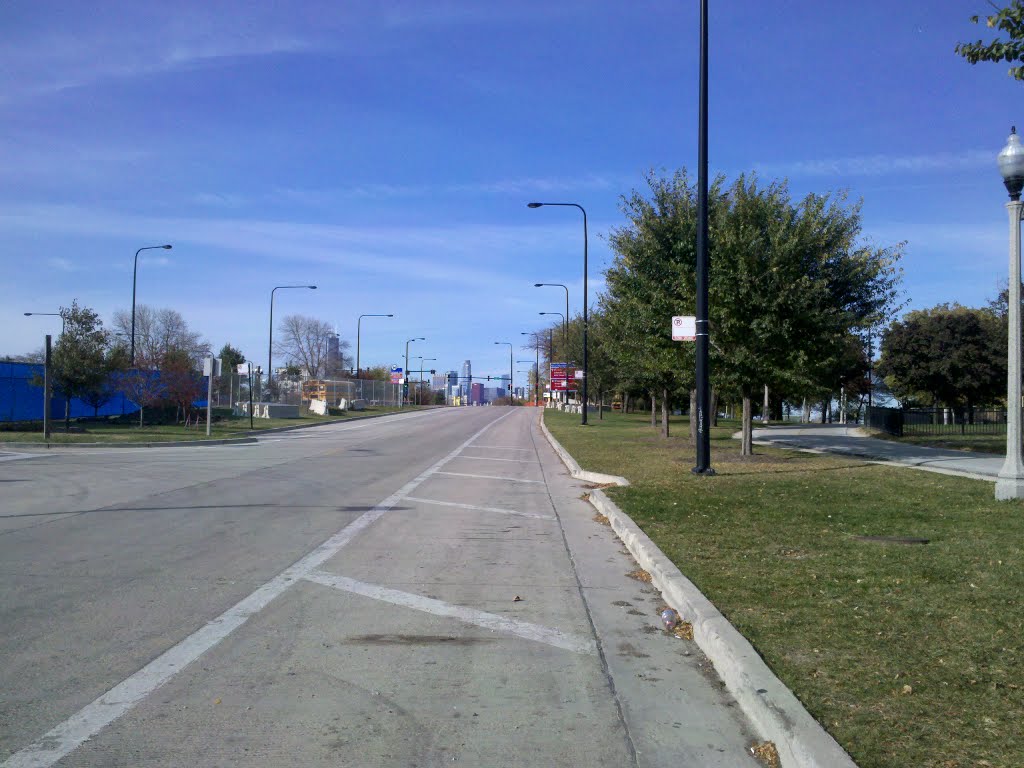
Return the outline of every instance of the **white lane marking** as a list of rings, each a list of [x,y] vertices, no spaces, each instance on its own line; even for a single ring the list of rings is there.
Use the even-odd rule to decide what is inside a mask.
[[[242,600],[58,725],[31,744],[12,755],[2,764],[2,768],[48,768],[79,747],[229,635],[297,581],[307,576],[351,541],[355,536],[382,516],[446,463],[454,458],[471,442],[497,423],[508,416],[510,412],[489,423],[461,445],[415,478]]]
[[[522,463],[537,463],[530,459],[516,459],[502,458],[478,456],[461,455],[459,458],[467,459],[496,461]]]
[[[534,449],[521,448],[517,447],[505,446],[477,445],[470,446],[474,448],[488,449],[507,450],[526,451],[528,452]]]
[[[515,510],[482,506],[446,501],[427,499],[418,497],[406,496],[404,500],[421,503],[443,506],[448,506],[477,511],[491,512],[544,520],[555,520],[554,516],[535,513],[523,512]]]
[[[26,453],[0,453],[0,462],[14,461],[28,459],[38,458],[47,456],[48,454],[38,453],[40,454]]]
[[[435,473],[441,475],[455,476],[482,479],[502,480],[510,482],[538,484],[544,484],[545,481],[522,479],[508,477],[452,472],[442,472]]]
[[[344,591],[439,616],[454,618],[463,622],[487,629],[504,632],[526,639],[583,654],[596,654],[596,647],[593,640],[539,625],[490,613],[467,607],[450,604],[436,599],[366,583],[319,570],[305,575],[306,580]]]

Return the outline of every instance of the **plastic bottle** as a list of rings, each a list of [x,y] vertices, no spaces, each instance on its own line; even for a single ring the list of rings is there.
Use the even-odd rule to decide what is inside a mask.
[[[661,620],[667,632],[670,631],[675,627],[679,620],[679,615],[671,608],[665,610],[660,614]]]

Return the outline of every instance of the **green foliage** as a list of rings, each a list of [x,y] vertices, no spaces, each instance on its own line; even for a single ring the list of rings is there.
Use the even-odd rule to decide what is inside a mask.
[[[891,325],[883,339],[878,370],[896,397],[903,401],[930,402],[956,408],[994,403],[1005,394],[1007,369],[1005,325],[995,313],[988,309],[976,309],[956,305],[943,304],[932,308],[908,313],[902,320]]]
[[[51,362],[55,389],[68,399],[79,398],[97,408],[109,400],[113,393],[110,384],[111,375],[125,366],[127,356],[122,346],[110,347],[110,336],[102,327],[102,322],[95,310],[79,306],[76,299],[69,308],[62,307],[60,312],[64,322],[64,330],[53,348]]]
[[[901,274],[897,266],[902,246],[875,248],[860,245],[861,220],[859,205],[849,205],[843,195],[809,195],[799,202],[791,200],[786,182],[775,181],[763,187],[754,176],[741,176],[728,187],[720,176],[709,189],[709,307],[712,385],[722,394],[751,398],[767,384],[774,393],[792,397],[833,392],[842,383],[854,379],[859,362],[851,337],[855,329],[871,326],[896,309]],[[696,302],[696,189],[683,169],[667,179],[648,175],[649,196],[635,192],[621,203],[628,225],[613,231],[608,238],[617,257],[606,275],[608,293],[602,300],[609,354],[625,390],[685,395],[694,384],[694,345],[670,340],[670,316],[694,313]]]
[[[984,18],[987,27],[1005,33],[1006,37],[998,37],[988,42],[981,40],[971,43],[958,43],[954,50],[972,65],[981,62],[1004,62],[1015,64],[1008,69],[1008,75],[1019,81],[1024,81],[1024,0],[1011,0],[1008,6],[1002,7],[992,4],[996,12]],[[979,16],[975,15],[969,19],[974,24],[979,23]]]

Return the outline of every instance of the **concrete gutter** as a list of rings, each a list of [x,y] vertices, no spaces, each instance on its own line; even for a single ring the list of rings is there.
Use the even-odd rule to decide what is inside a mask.
[[[772,741],[778,751],[783,768],[857,768],[852,759],[835,740],[807,711],[795,696],[768,667],[752,646],[702,593],[624,512],[598,488],[590,492],[589,499],[598,511],[609,519],[612,527],[642,569],[651,574],[653,583],[662,593],[667,603],[692,624],[695,642],[711,661],[726,687],[763,738]],[[595,479],[613,477],[583,471],[551,434],[541,420],[542,431],[574,477],[595,482],[615,482]]]
[[[612,484],[620,486],[630,486],[629,481],[622,477],[583,470],[573,458],[558,442],[549,431],[543,419],[543,413],[540,413],[538,422],[543,433],[555,451],[569,470],[572,477],[589,482],[599,484]]]

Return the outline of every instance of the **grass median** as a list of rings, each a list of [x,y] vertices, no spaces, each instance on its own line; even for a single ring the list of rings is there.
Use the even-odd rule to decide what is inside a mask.
[[[73,429],[82,431],[63,432],[64,420],[54,422],[50,444],[89,443],[129,444],[134,443],[199,441],[237,438],[255,435],[264,430],[286,427],[301,427],[348,420],[354,418],[398,412],[401,408],[390,406],[378,406],[359,411],[348,411],[324,416],[309,414],[296,418],[253,419],[251,431],[249,417],[230,416],[222,418],[211,425],[211,435],[207,438],[205,420],[201,415],[199,425],[168,424],[138,425],[136,419],[104,423],[106,422],[72,420]],[[41,426],[29,431],[0,431],[0,444],[12,442],[45,443]],[[410,405],[406,410],[416,408]]]
[[[675,436],[666,441],[649,425],[649,415],[612,413],[581,428],[578,416],[545,411],[547,427],[585,469],[627,476],[633,485],[606,491],[753,644],[769,665],[863,768],[967,768],[1024,766],[1024,680],[1019,668],[1024,646],[1024,557],[1024,504],[995,502],[991,483],[814,454],[758,447],[754,458],[741,458],[733,422],[712,430],[712,461],[717,477],[693,476],[694,452],[685,420],[674,420]],[[927,539],[927,544],[864,540],[860,537]]]

